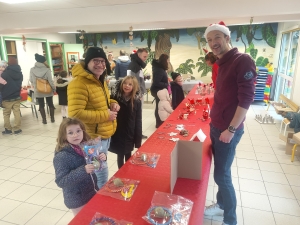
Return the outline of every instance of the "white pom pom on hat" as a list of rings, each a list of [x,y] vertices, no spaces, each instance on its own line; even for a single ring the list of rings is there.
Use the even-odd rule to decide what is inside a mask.
[[[210,24],[207,28],[204,34],[205,39],[207,40],[207,35],[209,32],[217,30],[222,32],[226,35],[230,36],[230,32],[231,33],[228,27],[227,27],[223,21],[219,21],[221,22],[214,24]]]

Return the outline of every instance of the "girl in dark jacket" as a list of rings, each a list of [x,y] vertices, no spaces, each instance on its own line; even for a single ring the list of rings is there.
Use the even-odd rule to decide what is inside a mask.
[[[126,77],[116,82],[115,86],[115,90],[111,97],[113,99],[117,101],[120,106],[117,118],[117,128],[115,133],[111,138],[111,142],[110,146],[109,151],[117,154],[117,161],[119,170],[123,166],[125,157],[125,162],[131,157],[131,153],[134,148],[138,148],[141,146],[142,134],[142,121],[141,102],[138,96],[137,89],[138,91],[138,83],[137,79],[133,76],[126,76]]]
[[[182,101],[185,98],[182,86],[183,82],[183,80],[181,76],[181,74],[173,72],[172,71],[171,76],[173,80],[170,84],[171,85],[172,97],[172,106],[174,110],[177,108],[177,107]]]
[[[63,118],[66,118],[67,116],[68,109],[67,90],[69,82],[68,78],[67,77],[67,72],[65,71],[61,71],[55,85],[56,87],[56,91],[58,95],[59,100],[59,104],[61,107],[61,113]]]
[[[150,89],[151,93],[151,95],[155,98],[156,104],[155,112],[156,124],[156,128],[157,128],[163,123],[160,119],[158,113],[158,107],[159,99],[157,95],[157,92],[163,89],[168,89],[169,84],[168,77],[166,70],[168,70],[168,68],[169,56],[165,54],[162,54],[157,61],[155,58],[152,62],[153,82]]]
[[[74,118],[66,118],[61,124],[59,130],[55,152],[55,155],[53,161],[55,172],[55,181],[58,186],[63,189],[64,202],[67,207],[72,210],[75,216],[83,207],[96,193],[98,189],[96,176],[94,172],[95,169],[93,164],[87,164],[82,150],[79,143],[89,140],[90,138],[83,123],[79,120]],[[102,153],[98,156],[102,160],[106,160],[106,155]]]

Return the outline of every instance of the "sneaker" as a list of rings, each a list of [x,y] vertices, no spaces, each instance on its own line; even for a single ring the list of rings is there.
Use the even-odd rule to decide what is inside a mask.
[[[209,206],[205,207],[204,215],[209,216],[222,216],[224,212],[225,211],[221,209],[217,203],[215,203]]]
[[[22,130],[20,129],[16,131],[14,131],[15,136],[16,135],[23,133],[22,132]]]
[[[142,139],[147,139],[148,137],[142,134]]]
[[[5,131],[2,132],[3,135],[11,135],[12,133],[12,131],[5,128]]]

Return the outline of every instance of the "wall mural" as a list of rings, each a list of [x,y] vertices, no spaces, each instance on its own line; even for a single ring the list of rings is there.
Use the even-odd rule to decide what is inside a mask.
[[[76,43],[82,43],[85,49],[89,46],[95,46],[102,47],[107,53],[111,52],[116,60],[119,55],[119,51],[123,48],[129,55],[134,48],[145,47],[149,49],[149,56],[146,70],[151,73],[151,62],[153,58],[157,58],[163,53],[170,55],[170,62],[169,71],[176,71],[182,74],[189,74],[206,82],[210,82],[211,72],[211,67],[207,66],[204,59],[205,55],[204,49],[210,50],[206,41],[203,35],[206,28],[193,28],[165,30],[133,31],[133,40],[130,42],[128,31],[124,32],[108,33],[88,33],[84,34],[84,39],[79,39],[80,34],[76,35]],[[258,24],[234,26],[229,26],[231,33],[231,45],[238,48],[240,52],[246,53],[250,55],[256,63],[257,66],[266,66],[270,63],[273,63],[273,57],[276,41],[278,23],[269,23],[265,24]]]

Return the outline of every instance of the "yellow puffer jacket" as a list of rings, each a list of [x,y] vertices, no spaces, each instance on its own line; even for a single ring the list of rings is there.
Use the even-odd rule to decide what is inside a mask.
[[[86,126],[88,134],[93,138],[100,136],[104,139],[110,138],[114,133],[116,129],[116,120],[112,121],[108,121],[109,115],[108,111],[110,103],[116,103],[116,101],[111,99],[109,94],[108,87],[105,81],[103,86],[99,80],[97,80],[93,74],[87,72],[84,68],[84,63],[75,65],[72,69],[73,79],[68,86],[68,116],[77,118],[84,122]]]

